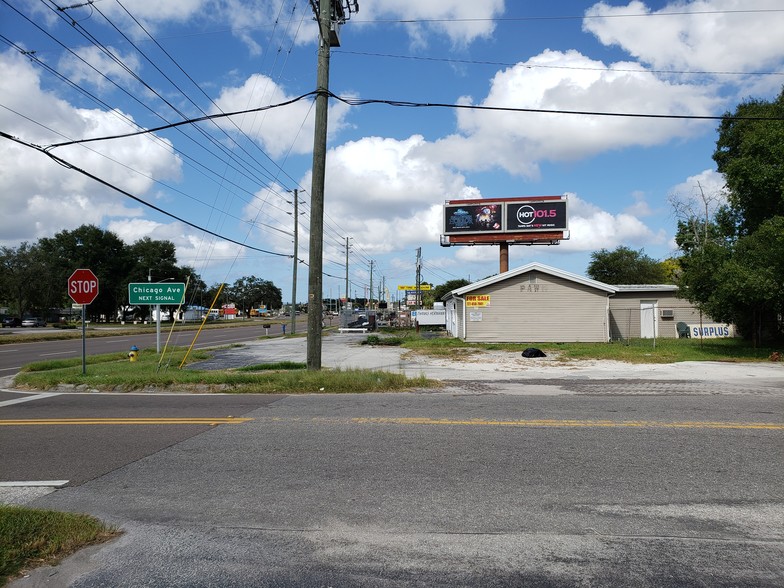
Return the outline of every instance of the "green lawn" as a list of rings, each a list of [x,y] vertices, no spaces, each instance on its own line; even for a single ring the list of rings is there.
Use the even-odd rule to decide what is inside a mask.
[[[641,339],[610,343],[539,343],[535,342],[517,343],[468,343],[436,333],[428,335],[393,331],[374,336],[381,339],[389,338],[394,343],[421,354],[444,357],[465,355],[482,350],[501,350],[521,353],[526,347],[536,347],[548,354],[557,354],[561,360],[578,359],[602,359],[638,363],[669,363],[687,361],[767,361],[773,351],[782,349],[769,346],[753,347],[750,343],[737,338],[729,339]],[[373,340],[370,336],[367,344],[378,344]]]
[[[62,558],[88,545],[103,542],[117,535],[119,531],[106,526],[99,521],[87,515],[73,514],[8,505],[0,505],[0,585],[4,585],[9,580],[25,570],[42,565],[53,564]]]
[[[81,359],[56,360],[29,364],[15,377],[15,387],[45,390],[64,384],[106,391],[131,391],[154,387],[170,390],[241,393],[351,393],[397,391],[438,386],[438,383],[421,376],[413,378],[393,372],[352,369],[324,369],[317,371],[306,370],[303,365],[286,362],[277,365],[249,366],[241,369],[211,370],[178,369],[186,350],[175,349],[165,365],[159,369],[157,355],[153,349],[141,350],[138,361],[130,362],[125,352],[87,357],[86,374],[82,374]],[[191,353],[190,361],[209,357],[206,351]]]

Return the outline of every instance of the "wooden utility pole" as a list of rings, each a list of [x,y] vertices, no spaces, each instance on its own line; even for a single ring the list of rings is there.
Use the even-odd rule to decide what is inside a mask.
[[[309,269],[306,366],[310,370],[320,370],[322,351],[322,288],[324,195],[328,114],[329,71],[330,49],[330,11],[332,0],[320,0],[319,5],[318,21],[319,27],[319,45],[317,75],[317,92],[315,108],[315,123],[312,174],[309,258]]]
[[[345,309],[349,309],[349,300],[350,302],[349,293],[349,237],[346,237],[346,249],[345,274],[345,290],[346,302]]]
[[[297,280],[298,258],[298,189],[293,189],[294,198],[294,249],[293,272],[292,292],[291,315],[291,327],[290,331],[293,336],[296,332],[296,300]]]
[[[317,91],[315,107],[315,120],[311,196],[310,242],[309,251],[308,323],[306,364],[309,370],[321,370],[323,303],[323,237],[324,193],[327,144],[330,46],[340,46],[339,29],[353,14],[359,11],[358,0],[311,0],[311,5],[316,13],[319,29],[319,46],[317,72]]]

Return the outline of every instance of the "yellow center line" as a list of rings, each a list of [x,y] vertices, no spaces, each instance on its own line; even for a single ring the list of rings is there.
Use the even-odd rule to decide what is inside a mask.
[[[457,419],[438,419],[423,417],[405,417],[403,418],[355,418],[350,421],[357,424],[386,424],[419,425],[464,426],[479,426],[540,427],[544,428],[551,427],[618,428],[675,428],[698,429],[743,429],[766,430],[784,430],[784,423],[742,422],[711,422],[689,421],[677,422],[655,421],[626,421],[558,419],[504,420],[470,419],[465,420]]]
[[[131,417],[129,418],[69,418],[0,420],[0,426],[26,426],[49,425],[206,425],[239,424],[254,420],[250,418],[226,417],[209,417],[157,418]]]

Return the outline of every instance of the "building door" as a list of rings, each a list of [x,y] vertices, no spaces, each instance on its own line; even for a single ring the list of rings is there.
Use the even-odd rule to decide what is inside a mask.
[[[656,338],[658,334],[657,305],[657,300],[640,300],[640,328],[641,338]]]

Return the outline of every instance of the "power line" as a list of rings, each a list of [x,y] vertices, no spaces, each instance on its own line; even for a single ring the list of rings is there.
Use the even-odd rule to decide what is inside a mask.
[[[525,63],[517,62],[505,62],[434,57],[378,53],[338,50],[334,53],[341,54],[388,58],[417,61],[451,63],[467,65],[485,65],[497,67],[510,67],[521,66],[527,69],[541,69],[615,72],[656,74],[685,75],[747,76],[784,76],[784,72],[771,72],[709,71],[677,70],[635,69],[625,68],[564,66]]]
[[[0,136],[19,144],[39,152],[47,156],[60,165],[66,168],[77,172],[143,205],[193,228],[221,239],[251,250],[275,256],[282,257],[293,258],[293,255],[285,254],[262,249],[235,240],[195,224],[148,202],[77,166],[47,151],[42,147],[29,143],[0,130]]]
[[[597,14],[538,16],[504,17],[471,18],[391,19],[361,20],[357,19],[352,22],[364,24],[377,24],[382,23],[403,24],[451,23],[496,22],[502,23],[515,22],[600,19],[639,18],[685,16],[751,14],[784,13],[784,9],[739,9],[737,10],[713,10],[691,11],[668,11],[641,13],[611,14]]]

